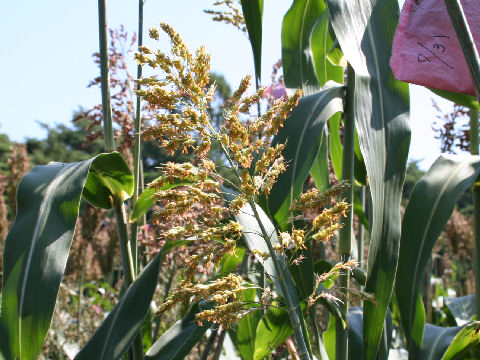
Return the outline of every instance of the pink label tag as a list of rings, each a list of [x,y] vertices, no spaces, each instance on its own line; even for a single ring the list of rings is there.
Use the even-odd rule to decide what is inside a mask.
[[[469,69],[458,41],[443,0],[406,0],[400,16],[399,23],[395,34],[390,65],[395,76],[399,80],[438,89],[474,95],[474,88]],[[480,43],[480,0],[462,0],[461,2],[476,45],[478,50]]]

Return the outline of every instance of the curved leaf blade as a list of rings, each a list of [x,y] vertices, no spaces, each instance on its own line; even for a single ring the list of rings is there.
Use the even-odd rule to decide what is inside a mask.
[[[442,357],[453,340],[457,334],[461,331],[462,327],[441,327],[429,324],[425,325],[425,334],[421,348],[418,353],[414,359],[433,360],[442,359]]]
[[[462,328],[461,330],[455,337],[448,347],[445,353],[442,358],[442,360],[465,359],[476,359],[480,358],[480,322],[474,322]]]
[[[475,316],[477,312],[476,294],[469,295],[458,297],[444,298],[445,306],[449,309],[453,316],[458,326],[462,326],[472,321]]]
[[[286,143],[283,155],[288,165],[286,171],[279,176],[268,198],[269,209],[278,223],[282,224],[287,218],[292,201],[301,193],[305,179],[308,175],[317,156],[322,138],[322,134],[326,121],[338,112],[343,111],[344,86],[339,84],[331,83],[331,86],[327,87],[319,93],[302,98],[297,106],[290,114],[283,126],[273,140],[272,146],[281,143]]]
[[[422,342],[421,331],[413,332],[414,324],[423,328],[424,322],[418,319],[422,317],[423,306],[417,304],[424,272],[427,263],[430,258],[434,244],[447,222],[459,197],[475,180],[480,172],[480,156],[463,156],[441,155],[429,170],[415,186],[413,191],[403,219],[399,262],[396,284],[396,294],[404,330],[412,351],[419,347]]]
[[[327,81],[332,80],[339,83],[343,83],[344,73],[344,67],[333,63],[327,55],[334,45],[334,41],[331,36],[329,29],[330,18],[329,17],[328,9],[326,7],[313,27],[311,34],[310,43],[314,60],[315,72],[319,83],[322,87]]]
[[[94,206],[106,209],[113,208],[112,199],[116,197],[126,200],[132,196],[134,187],[133,176],[127,164],[121,155],[116,152],[111,153],[100,154],[96,156],[89,170],[89,175],[82,194],[83,198]]]
[[[116,360],[121,358],[133,342],[138,333],[149,310],[151,300],[157,285],[160,268],[165,253],[162,249],[159,254],[154,258],[140,274],[127,290],[118,303],[110,313],[88,342],[75,357],[76,360],[88,359],[111,360]]]
[[[348,0],[326,0],[329,10],[333,27],[343,52],[356,73],[354,102],[355,116],[360,148],[364,157],[372,196],[373,212],[371,231],[371,244],[367,263],[368,273],[365,291],[376,295],[378,305],[365,302],[364,320],[365,359],[375,359],[382,334],[384,321],[392,292],[398,258],[400,234],[400,199],[405,175],[410,137],[410,130],[408,118],[409,104],[408,86],[396,80],[389,67],[393,36],[399,18],[399,9],[397,0],[372,0],[368,1]]]
[[[253,53],[254,61],[255,73],[257,82],[259,82],[261,78],[261,63],[262,41],[262,28],[263,6],[263,0],[241,0],[242,10],[244,16],[247,29]]]
[[[124,160],[119,153],[102,154],[85,161],[67,164],[59,163],[52,163],[42,166],[37,166],[20,181],[17,193],[17,216],[6,240],[4,252],[4,279],[2,295],[1,319],[5,328],[9,335],[10,348],[13,357],[23,359],[33,359],[41,349],[45,335],[50,325],[59,285],[64,271],[78,215],[80,199],[85,188],[89,184],[89,196],[96,197],[98,203],[109,204],[111,195],[127,196],[132,188],[128,179],[131,172],[120,165]],[[106,163],[118,164],[119,171],[103,171],[102,167]],[[107,188],[105,184],[115,184]],[[121,170],[129,171],[124,174]]]
[[[210,327],[212,323],[204,323],[203,326],[198,325],[195,319],[196,314],[211,307],[209,303],[201,302],[193,305],[185,317],[179,320],[164,333],[152,346],[147,352],[145,358],[147,360],[183,360],[185,357]]]
[[[282,62],[284,73],[285,85],[289,88],[297,88],[301,89],[306,85],[311,86],[315,86],[319,85],[315,71],[312,50],[310,46],[310,37],[315,24],[326,7],[323,0],[294,0],[292,5],[284,17],[282,24]]]

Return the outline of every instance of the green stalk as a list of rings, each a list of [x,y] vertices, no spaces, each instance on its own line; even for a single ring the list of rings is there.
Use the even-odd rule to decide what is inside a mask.
[[[339,257],[341,262],[346,262],[350,259],[351,253],[351,242],[353,218],[353,194],[354,188],[353,184],[354,178],[354,148],[355,134],[354,111],[353,107],[355,79],[355,74],[353,69],[349,64],[347,70],[347,88],[345,109],[344,126],[342,172],[342,180],[347,181],[352,185],[342,193],[342,198],[351,206],[343,222],[343,226],[339,232]],[[342,270],[339,275],[339,282],[340,292],[344,294],[341,306],[341,310],[344,317],[347,321],[347,328],[343,328],[341,321],[336,321],[336,348],[335,352],[337,360],[348,360],[348,302],[349,270]]]
[[[471,74],[477,99],[480,100],[480,58],[461,4],[459,0],[444,0],[451,20],[461,46]],[[479,267],[480,259],[480,193],[479,178],[473,186],[474,208],[475,248],[474,259],[475,263],[476,285],[477,311],[477,318],[480,318],[480,271]],[[479,155],[478,127],[478,110],[470,109],[470,146],[472,155]]]
[[[140,173],[141,151],[141,99],[137,94],[136,99],[136,106],[134,142],[134,151],[133,155],[134,171],[133,175],[134,177],[134,190],[131,201],[132,208],[134,208],[140,192]],[[138,221],[131,224],[131,237],[132,253],[134,264],[135,273],[139,273],[138,239]],[[143,46],[143,0],[139,0],[138,27],[138,47]],[[142,65],[137,65],[137,79],[142,78]],[[137,92],[141,89],[141,85],[137,81],[136,88]]]
[[[128,233],[127,217],[123,200],[117,197],[114,202],[114,207],[117,221],[118,231],[122,257],[122,264],[124,275],[124,285],[126,290],[131,285],[135,278],[135,272],[131,249],[131,245],[129,240]],[[142,339],[140,334],[136,338],[130,350],[132,355],[133,360],[140,360],[144,359]]]
[[[480,271],[479,267],[480,261],[480,191],[479,180],[478,178],[473,187],[474,209],[474,238],[475,242],[474,261],[477,309],[477,319],[480,319]],[[479,114],[477,109],[470,109],[470,149],[472,155],[479,155]]]
[[[98,0],[99,18],[99,33],[100,55],[101,83],[102,105],[104,130],[105,150],[107,152],[115,151],[115,146],[113,134],[112,111],[110,97],[110,80],[108,68],[108,58],[107,35],[106,3],[106,0]]]

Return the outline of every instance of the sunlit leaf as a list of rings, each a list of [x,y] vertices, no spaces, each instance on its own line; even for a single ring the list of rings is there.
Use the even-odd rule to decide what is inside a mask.
[[[40,350],[50,324],[61,279],[63,275],[72,240],[82,194],[89,202],[101,207],[110,208],[114,197],[125,199],[132,195],[133,189],[133,178],[125,162],[119,153],[100,154],[92,159],[69,164],[55,163],[36,167],[21,179],[17,193],[17,216],[6,240],[3,259],[3,283],[1,317],[4,326],[9,335],[10,348],[13,357],[23,359],[33,359]]]

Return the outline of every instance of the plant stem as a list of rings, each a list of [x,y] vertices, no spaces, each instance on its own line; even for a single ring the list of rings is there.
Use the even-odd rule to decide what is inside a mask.
[[[339,257],[341,262],[346,262],[350,259],[351,253],[351,244],[353,217],[354,165],[354,146],[355,138],[354,107],[354,97],[355,75],[353,68],[349,64],[347,70],[347,88],[345,109],[344,124],[342,172],[342,180],[347,181],[352,185],[342,193],[342,197],[350,206],[344,221],[343,227],[339,230]],[[348,360],[348,299],[349,277],[349,271],[342,269],[339,275],[339,291],[344,294],[341,309],[344,318],[346,319],[347,327],[343,329],[342,322],[336,321],[336,360]]]
[[[262,222],[256,208],[256,204],[251,200],[249,200],[249,205],[250,205],[261,230],[264,239],[269,251],[270,257],[274,263],[275,270],[279,277],[277,279],[281,289],[281,291],[287,306],[287,310],[294,332],[294,336],[298,350],[298,354],[301,360],[310,360],[311,358],[307,345],[306,334],[302,329],[302,320],[299,315],[300,309],[299,304],[294,304],[288,292],[284,279],[286,274],[285,269],[281,266],[274,249],[270,241],[270,238]]]
[[[110,93],[110,80],[108,66],[107,28],[106,9],[106,0],[98,0],[99,26],[99,34],[100,56],[101,85],[103,120],[104,130],[105,151],[110,152],[115,150],[115,146],[113,134],[112,113]]]
[[[135,278],[135,272],[130,243],[128,235],[128,230],[127,219],[124,202],[119,198],[114,199],[114,207],[117,221],[118,233],[122,257],[122,264],[124,276],[124,285],[126,290],[131,285]],[[141,333],[137,335],[131,349],[134,360],[141,360],[144,358],[143,353],[143,347]]]
[[[460,0],[444,0],[451,20],[465,57],[471,74],[477,99],[480,100],[480,57],[462,7]],[[475,254],[474,259],[475,263],[476,285],[477,311],[477,318],[480,318],[480,271],[479,267],[480,259],[480,188],[478,184],[479,178],[473,186],[474,208],[475,247]],[[470,109],[470,146],[472,155],[478,155],[479,152],[478,147],[478,110]]]
[[[136,95],[136,107],[135,122],[133,162],[134,166],[134,190],[131,201],[131,205],[133,210],[137,200],[141,189],[140,178],[141,147],[141,101],[140,96]],[[134,263],[135,274],[138,274],[139,270],[138,241],[138,221],[131,224],[131,237],[132,255]],[[138,48],[143,45],[143,0],[139,0],[138,17]],[[137,79],[142,78],[142,65],[137,65]],[[137,81],[136,88],[137,92],[141,89],[141,85]]]

